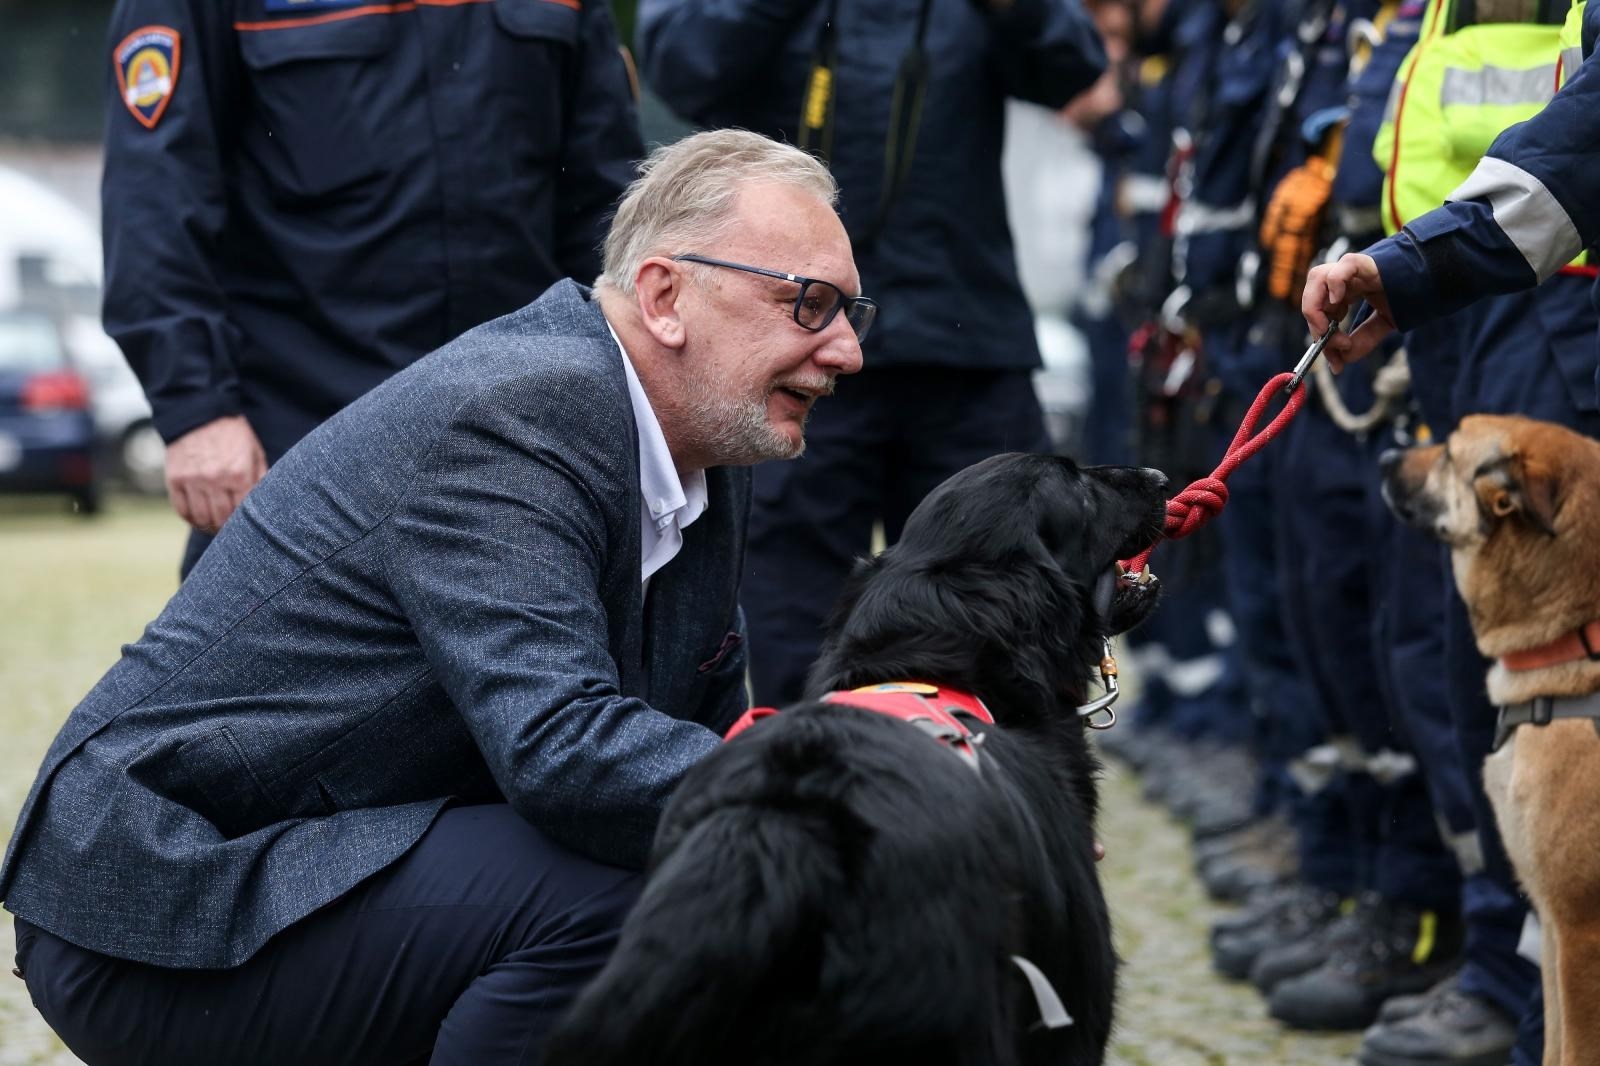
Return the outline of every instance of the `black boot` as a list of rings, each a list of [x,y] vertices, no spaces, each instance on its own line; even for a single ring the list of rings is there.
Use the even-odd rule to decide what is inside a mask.
[[[1214,927],[1212,942],[1213,965],[1222,975],[1241,980],[1248,977],[1255,960],[1268,948],[1302,939],[1332,922],[1340,915],[1341,899],[1336,893],[1326,892],[1304,884],[1292,883],[1266,897],[1266,903],[1255,922],[1248,924],[1232,923],[1224,927]]]
[[[1365,1032],[1358,1059],[1363,1066],[1506,1066],[1516,1039],[1516,1022],[1489,1001],[1462,991],[1454,976],[1429,991],[1420,1000],[1392,1007],[1386,1003],[1378,1023]]]
[[[1352,1030],[1365,1028],[1375,1020],[1383,1002],[1391,997],[1425,991],[1457,968],[1464,934],[1458,917],[1381,901],[1352,911],[1353,934],[1333,942],[1327,960],[1307,972],[1281,980],[1273,987],[1269,1000],[1270,1015],[1295,1028],[1317,1030]]]

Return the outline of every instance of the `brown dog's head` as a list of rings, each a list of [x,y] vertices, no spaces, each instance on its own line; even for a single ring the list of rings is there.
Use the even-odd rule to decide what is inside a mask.
[[[1514,416],[1477,415],[1466,417],[1445,444],[1388,452],[1380,459],[1385,500],[1400,519],[1449,545],[1457,586],[1467,604],[1481,650],[1492,657],[1543,643],[1600,615],[1600,566],[1596,557],[1596,525],[1600,520],[1600,443],[1557,425]]]

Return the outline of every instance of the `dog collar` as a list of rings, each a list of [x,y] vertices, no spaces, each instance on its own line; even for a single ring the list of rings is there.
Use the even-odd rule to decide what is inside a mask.
[[[852,690],[830,692],[821,697],[822,702],[851,706],[908,722],[922,730],[948,748],[976,771],[981,770],[977,749],[983,734],[974,734],[956,715],[967,714],[988,725],[994,725],[993,717],[976,695],[921,682],[892,682],[866,686]],[[778,714],[778,708],[757,707],[747,710],[724,734],[725,743],[762,719]]]
[[[1546,644],[1501,656],[1500,661],[1506,670],[1525,671],[1579,660],[1600,661],[1600,623],[1597,619]]]
[[[1495,733],[1491,751],[1498,751],[1519,726],[1527,724],[1544,726],[1557,719],[1587,718],[1595,721],[1595,729],[1600,733],[1600,691],[1583,696],[1556,697],[1544,696],[1535,699],[1498,708]]]

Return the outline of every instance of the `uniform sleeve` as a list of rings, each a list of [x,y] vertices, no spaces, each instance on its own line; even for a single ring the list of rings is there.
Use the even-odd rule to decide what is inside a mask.
[[[1483,160],[1443,207],[1419,217],[1399,233],[1367,250],[1377,263],[1389,303],[1401,328],[1408,329],[1459,309],[1485,296],[1528,289],[1556,272],[1583,249],[1600,241],[1600,166],[1596,165],[1600,142],[1600,61],[1591,53],[1574,76],[1539,114],[1502,132]]]
[[[226,214],[224,141],[233,124],[228,110],[240,95],[235,84],[235,46],[227,6],[207,0],[118,0],[111,19],[102,209],[105,264],[104,324],[139,377],[153,410],[155,427],[168,442],[215,418],[240,413],[236,367],[238,342],[213,265]],[[138,93],[138,78],[150,75],[150,40],[158,67],[164,54],[171,69],[164,99],[158,89]],[[125,91],[122,80],[131,72],[137,84]]]
[[[643,866],[663,806],[687,769],[720,743],[714,732],[621,694],[601,586],[609,544],[599,493],[624,491],[619,477],[596,458],[616,451],[604,441],[602,419],[581,417],[595,404],[591,389],[546,382],[542,403],[575,413],[566,426],[587,425],[595,440],[568,433],[560,438],[524,413],[527,397],[489,394],[460,411],[424,477],[391,521],[390,584],[437,677],[465,722],[507,801],[534,826],[564,844],[601,861],[633,868]]]
[[[1093,84],[1105,70],[1108,62],[1098,32],[1077,0],[1018,0],[988,13],[1001,52],[998,59],[1008,95],[1054,109],[1063,106],[1072,98]]]
[[[767,75],[773,55],[800,19],[821,0],[641,0],[638,9],[638,48],[643,78],[678,114],[697,119],[725,101],[738,98],[750,82]]]
[[[558,189],[558,261],[565,275],[590,285],[600,272],[600,250],[610,212],[635,173],[635,164],[643,155],[637,108],[608,3],[587,3],[582,9],[583,24],[577,83],[568,100],[562,166]]]

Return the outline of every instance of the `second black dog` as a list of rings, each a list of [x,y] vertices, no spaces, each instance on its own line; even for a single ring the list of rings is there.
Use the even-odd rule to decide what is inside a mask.
[[[710,756],[688,776],[663,817],[646,886],[609,965],[581,997],[547,1051],[546,1062],[588,1066],[814,1066],[1099,1064],[1111,1030],[1116,971],[1108,918],[1093,859],[1097,768],[1080,714],[1107,635],[1131,627],[1155,605],[1152,585],[1114,587],[1115,559],[1134,555],[1160,534],[1165,478],[1153,469],[1077,467],[1065,459],[1009,454],[980,463],[943,483],[913,513],[898,544],[857,568],[834,618],[810,687],[816,694],[887,682],[926,682],[979,696],[997,724],[962,719],[981,739],[975,764],[903,721],[837,703],[805,702],[761,721]],[[1072,1021],[1044,1025],[1054,995]],[[1029,963],[1049,982],[1041,993],[1026,975]]]

